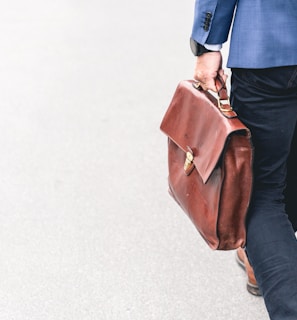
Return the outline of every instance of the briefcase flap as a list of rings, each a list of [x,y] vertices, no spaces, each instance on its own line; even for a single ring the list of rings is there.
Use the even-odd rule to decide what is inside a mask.
[[[194,157],[193,162],[201,177],[204,183],[206,183],[217,164],[223,151],[228,138],[233,134],[241,134],[250,137],[250,132],[238,119],[234,111],[231,118],[225,117],[219,109],[217,100],[213,95],[206,91],[197,90],[193,85],[193,81],[186,80],[179,83],[168,109],[162,121],[160,128],[174,143],[186,153],[190,151]]]

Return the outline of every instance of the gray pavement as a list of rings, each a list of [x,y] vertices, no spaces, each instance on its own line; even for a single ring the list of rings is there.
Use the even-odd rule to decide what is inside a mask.
[[[188,48],[188,39],[192,22],[193,2],[165,1],[63,0],[42,1],[32,0],[12,0],[1,3],[0,10],[0,196],[0,320],[76,319],[91,320],[226,320],[260,320],[268,319],[262,298],[253,297],[246,292],[244,272],[234,262],[234,252],[214,252],[209,249],[188,220],[167,193],[166,137],[158,130],[160,122],[178,82],[183,79],[191,78],[194,60]]]

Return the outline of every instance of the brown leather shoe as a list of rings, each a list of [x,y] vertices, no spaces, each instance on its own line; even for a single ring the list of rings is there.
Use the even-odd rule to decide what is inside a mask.
[[[241,248],[238,248],[236,252],[236,260],[239,265],[244,269],[247,275],[247,288],[248,292],[256,296],[260,296],[262,295],[258,286],[254,273],[253,269],[248,260],[245,250]]]

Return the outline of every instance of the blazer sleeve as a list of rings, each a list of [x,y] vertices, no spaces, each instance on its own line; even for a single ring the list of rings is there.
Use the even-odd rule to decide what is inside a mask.
[[[206,43],[209,44],[221,44],[227,41],[229,32],[237,2],[239,0],[196,0],[195,5],[194,16],[194,20],[191,37],[199,43],[203,45]]]

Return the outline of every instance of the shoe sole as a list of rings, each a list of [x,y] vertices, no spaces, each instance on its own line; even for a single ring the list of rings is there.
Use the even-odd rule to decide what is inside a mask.
[[[246,287],[248,292],[253,295],[258,297],[262,296],[261,292],[258,286],[256,286],[248,282],[247,283]]]

